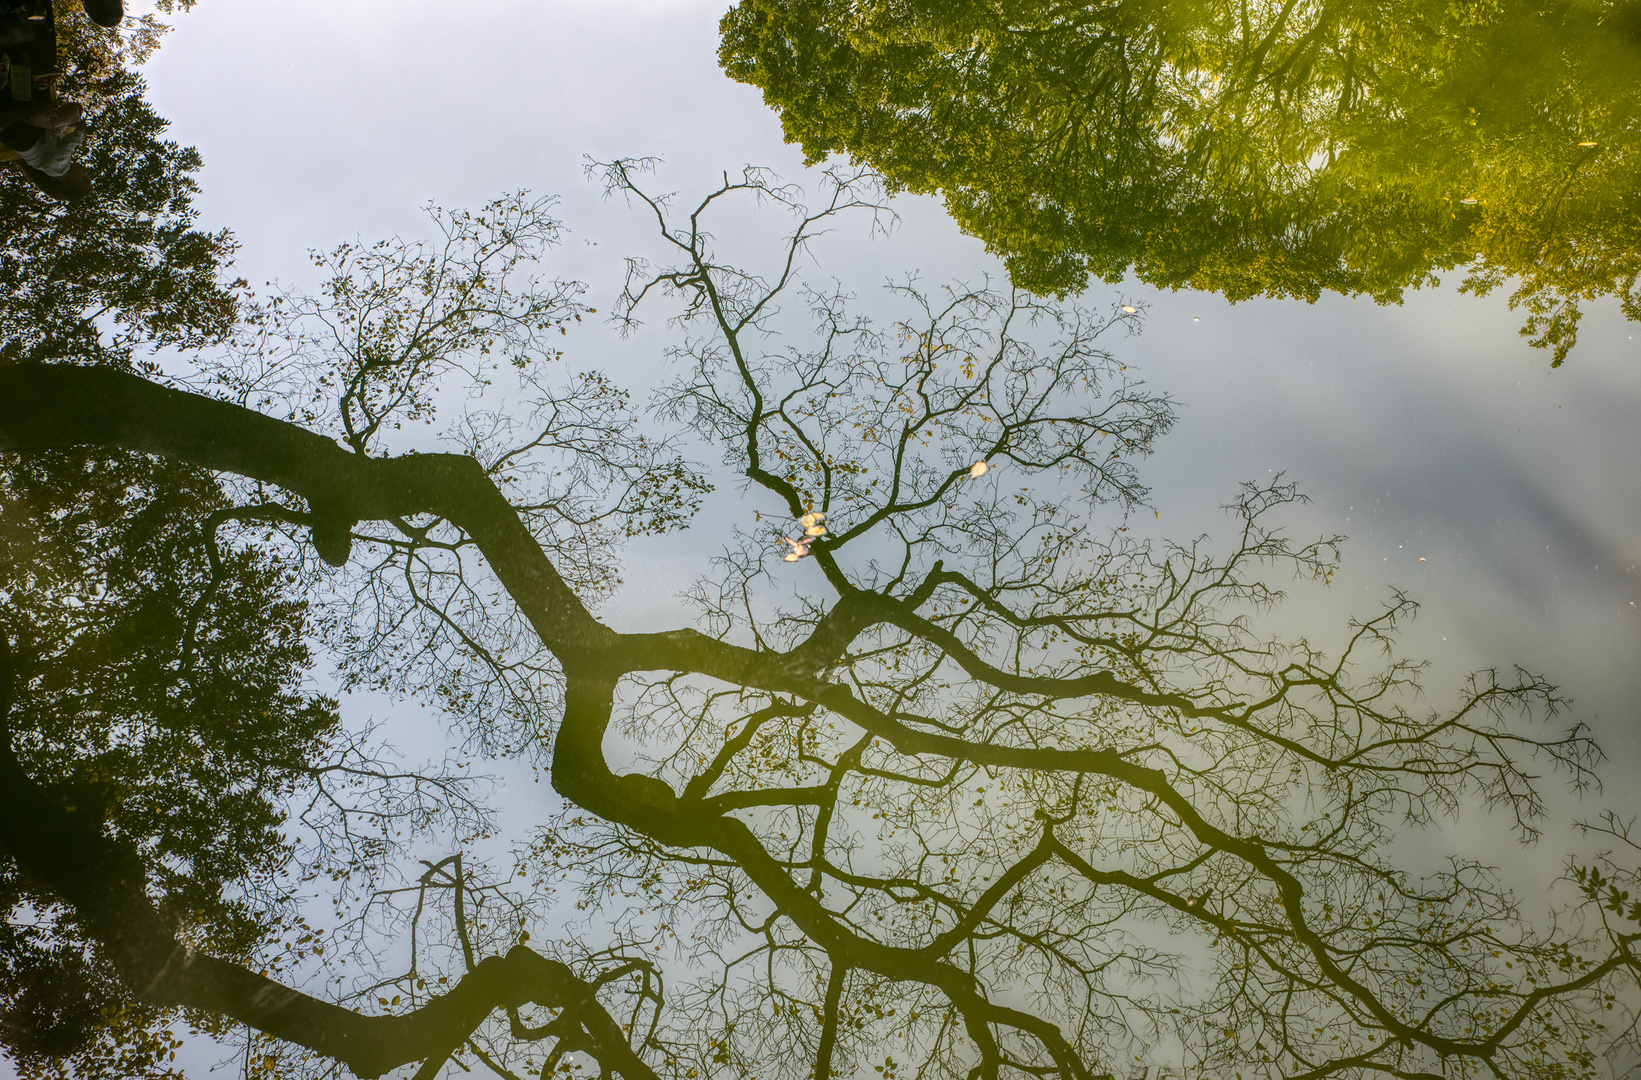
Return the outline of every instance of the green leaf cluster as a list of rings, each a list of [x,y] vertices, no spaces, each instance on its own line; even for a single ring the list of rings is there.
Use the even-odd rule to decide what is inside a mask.
[[[228,230],[209,232],[196,228],[199,152],[163,137],[169,122],[152,111],[142,79],[121,64],[150,54],[162,28],[149,17],[124,39],[95,30],[80,13],[59,9],[56,20],[63,78],[58,85],[58,98],[81,103],[92,120],[79,159],[95,175],[94,196],[68,205],[44,197],[15,166],[0,162],[0,296],[0,362],[61,361],[131,364],[151,346],[196,347],[225,335],[236,323],[241,282],[228,283],[223,274],[238,245]]]
[[[139,848],[163,909],[188,940],[225,955],[244,956],[268,933],[268,914],[279,905],[274,879],[290,853],[281,805],[337,730],[336,702],[304,691],[299,680],[311,657],[303,638],[308,619],[293,569],[257,546],[209,554],[201,518],[229,504],[217,482],[204,471],[131,453],[85,452],[7,457],[0,474],[0,630],[13,642],[20,683],[13,747],[32,775],[53,780],[51,790],[66,811],[90,816]],[[21,1059],[95,1051],[130,1001],[75,922],[47,891],[7,867],[0,875],[0,1038]],[[136,1034],[152,1038],[156,1024],[138,1024]]]
[[[1599,867],[1573,867],[1573,878],[1587,899],[1598,902],[1602,908],[1634,922],[1641,922],[1641,901],[1632,900],[1630,892],[1621,888],[1603,875]]]
[[[220,484],[203,470],[132,453],[88,452],[0,457],[0,630],[16,647],[24,684],[13,723],[16,752],[67,810],[93,818],[139,846],[156,897],[185,940],[229,956],[247,956],[269,933],[268,915],[282,903],[273,878],[290,853],[280,801],[328,747],[337,724],[336,702],[302,690],[307,611],[289,564],[257,548],[209,552],[207,520],[230,504]],[[62,98],[80,102],[94,119],[81,157],[96,177],[96,197],[70,205],[46,200],[14,167],[0,170],[0,363],[52,360],[152,370],[144,355],[156,346],[196,347],[223,337],[237,324],[240,285],[224,273],[237,245],[230,233],[196,229],[199,153],[163,138],[168,122],[152,111],[142,80],[125,67],[151,54],[165,26],[147,15],[121,36],[92,28],[74,3],[57,4]],[[68,907],[6,859],[0,860],[0,1046],[24,1074],[129,1077],[174,1075],[176,1012],[138,1003]]]
[[[811,161],[841,152],[883,173],[898,189],[941,194],[956,221],[1004,259],[1017,286],[1062,296],[1083,289],[1091,277],[1218,292],[1235,301],[1257,296],[1314,299],[1330,291],[1393,303],[1446,270],[1466,267],[1466,287],[1481,293],[1514,280],[1512,303],[1529,311],[1523,332],[1561,361],[1575,342],[1580,301],[1613,294],[1636,316],[1638,107],[1641,96],[1641,7],[1628,0],[1296,0],[1250,5],[1211,0],[1062,3],[1057,0],[743,0],[723,18],[721,59],[730,76],[759,87]]]

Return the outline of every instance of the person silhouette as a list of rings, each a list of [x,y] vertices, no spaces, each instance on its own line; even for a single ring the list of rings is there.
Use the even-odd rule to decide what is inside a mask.
[[[80,106],[55,102],[52,85],[60,73],[51,0],[0,0],[0,67],[6,77],[0,79],[0,160],[15,161],[30,181],[47,196],[60,201],[75,201],[91,194],[93,174],[71,159],[86,135]],[[80,0],[90,20],[100,26],[114,29],[124,20],[123,0]]]
[[[15,159],[31,181],[47,195],[60,201],[75,201],[90,194],[92,176],[86,169],[71,160],[84,138],[85,131],[81,106],[72,103],[56,104],[45,99],[25,103],[0,105],[0,147],[6,151],[6,157]]]
[[[6,52],[8,61],[22,60],[39,74],[56,70],[57,58],[56,37],[51,0],[0,0],[0,49]],[[88,17],[94,24],[111,29],[117,28],[124,19],[123,0],[80,0]]]

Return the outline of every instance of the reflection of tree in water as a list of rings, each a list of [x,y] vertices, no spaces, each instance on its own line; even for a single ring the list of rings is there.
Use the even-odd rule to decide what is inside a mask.
[[[233,323],[237,299],[219,278],[237,244],[226,230],[208,234],[194,228],[199,153],[163,138],[169,122],[152,112],[142,80],[131,70],[154,52],[164,27],[151,15],[129,21],[118,35],[91,25],[76,0],[57,5],[55,25],[61,76],[54,89],[58,101],[78,103],[93,120],[78,157],[95,177],[93,197],[68,204],[44,196],[15,165],[0,164],[0,296],[0,361],[73,359],[126,365],[148,345],[196,345],[225,333]],[[161,11],[192,5],[163,0]],[[111,334],[100,331],[98,320],[113,324]]]
[[[941,191],[958,222],[1006,258],[1017,284],[1060,294],[1131,272],[1152,285],[1215,290],[1236,301],[1258,295],[1316,298],[1325,290],[1392,301],[1447,269],[1466,267],[1465,289],[1485,293],[1515,278],[1511,303],[1528,311],[1523,333],[1561,362],[1574,343],[1580,301],[1617,294],[1630,318],[1639,317],[1635,118],[1641,78],[1641,6],[1577,0],[1443,4],[1380,0],[1280,0],[1257,5],[1139,0],[1069,5],[1031,0],[905,0],[895,4],[745,0],[725,18],[722,58],[733,77],[761,86],[792,138],[814,157],[845,151],[912,191]]]
[[[55,926],[11,942],[11,1047],[44,1079],[76,1044],[75,1075],[172,1079],[163,1061],[95,1072],[97,1049],[125,1045],[59,1006],[69,990],[127,987],[138,1004],[222,1029],[246,1025],[242,1076],[440,1075],[571,1076],[570,1053],[626,1080],[729,1080],[880,1075],[885,1080],[1143,1080],[1162,1067],[1193,1078],[1594,1080],[1633,1055],[1636,960],[1630,923],[1584,913],[1537,931],[1490,871],[1463,858],[1416,879],[1395,860],[1394,832],[1489,805],[1531,838],[1550,773],[1587,785],[1598,752],[1580,731],[1545,728],[1563,702],[1541,678],[1482,671],[1441,712],[1418,705],[1420,667],[1388,653],[1406,598],[1352,626],[1335,654],[1255,632],[1283,577],[1331,578],[1334,542],[1289,543],[1272,522],[1299,496],[1279,481],[1243,489],[1226,553],[1131,538],[1124,513],[1144,499],[1136,466],[1174,414],[1101,345],[1126,320],[1010,293],[894,285],[907,319],[883,330],[852,313],[843,287],[805,291],[798,276],[810,238],[881,201],[859,176],[834,174],[818,211],[757,169],[683,210],[639,187],[640,163],[612,162],[605,181],[653,221],[666,262],[632,259],[616,320],[678,312],[685,332],[658,400],[661,420],[696,433],[748,482],[723,553],[688,592],[700,625],[619,633],[589,606],[614,587],[622,537],[673,531],[695,511],[704,483],[672,446],[635,426],[624,394],[598,372],[554,381],[558,331],[585,313],[576,283],[535,278],[530,268],[562,232],[545,201],[509,195],[476,212],[434,212],[443,245],[352,242],[316,258],[329,281],[252,306],[224,354],[199,358],[215,398],[101,367],[0,365],[0,443],[35,497],[0,534],[62,552],[54,506],[107,522],[83,542],[106,566],[154,565],[155,599],[108,573],[32,595],[0,646],[0,866],[57,900]],[[332,722],[332,703],[287,691],[307,633],[328,633],[347,682],[411,694],[447,714],[458,750],[540,767],[562,804],[497,864],[474,847],[496,822],[463,770],[389,772]],[[744,214],[758,199],[795,216],[770,279],[721,258],[710,226]],[[119,504],[133,461],[191,486],[153,545],[128,543]],[[100,718],[135,715],[137,769],[117,800],[58,782],[94,764]],[[400,453],[396,431],[433,419],[449,388],[482,390],[510,366],[519,390],[472,401],[450,436],[466,454]],[[225,820],[279,824],[200,850],[223,786],[249,804]],[[1588,909],[1634,877],[1612,860],[1574,870]],[[808,341],[772,337],[781,298],[810,309]],[[213,868],[203,912],[176,854]],[[114,484],[53,463],[107,459]],[[95,966],[47,950],[60,937],[85,944]],[[185,606],[216,632],[191,636],[174,612]],[[157,607],[164,632],[119,633]],[[301,600],[310,588],[324,612],[305,630]],[[135,656],[79,643],[147,642]],[[213,588],[218,557],[242,570]]]
[[[0,622],[32,684],[23,699],[37,704],[35,736],[21,751],[50,783],[59,807],[96,813],[171,867],[172,915],[184,913],[195,945],[235,954],[250,948],[266,929],[229,882],[279,864],[288,852],[263,799],[247,790],[247,776],[261,777],[281,757],[299,770],[332,745],[322,703],[292,691],[304,656],[302,604],[289,602],[274,562],[236,549],[209,559],[200,524],[228,504],[220,486],[201,470],[160,465],[138,454],[71,453],[30,459],[0,454]],[[143,358],[155,345],[197,346],[234,327],[238,297],[223,275],[236,245],[230,233],[194,230],[199,154],[164,138],[167,122],[154,113],[133,68],[152,52],[164,27],[151,14],[127,21],[117,34],[91,24],[77,0],[55,4],[56,100],[80,104],[94,119],[79,157],[95,176],[94,197],[66,203],[47,197],[14,163],[0,165],[0,370],[24,361],[63,360],[122,369],[153,369]],[[0,857],[0,1039],[6,1075],[175,1076],[174,1013],[142,1003],[119,979],[84,924],[56,909],[53,893]],[[0,18],[27,5],[0,4]],[[160,0],[161,12],[190,5]],[[89,666],[102,681],[77,679]]]

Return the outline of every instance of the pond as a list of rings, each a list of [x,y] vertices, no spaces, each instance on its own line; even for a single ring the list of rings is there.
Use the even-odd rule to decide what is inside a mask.
[[[0,161],[0,597],[13,696],[0,823],[0,1077],[81,1076],[492,1075],[1014,1077],[1622,1076],[1635,1065],[1637,849],[1619,835],[1641,808],[1624,778],[1641,766],[1641,292],[1641,6],[1619,3],[852,0],[564,0],[553,5],[129,0],[118,32],[92,26],[77,0],[55,6],[59,79],[31,80],[31,94],[84,105],[84,198]],[[13,100],[8,146],[77,128]],[[475,454],[483,483],[442,456]]]

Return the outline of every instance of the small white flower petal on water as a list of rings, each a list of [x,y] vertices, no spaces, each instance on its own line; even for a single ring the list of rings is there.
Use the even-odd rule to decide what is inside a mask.
[[[1479,201],[1477,197],[1472,196],[1468,196],[1461,199],[1460,202],[1465,205],[1476,205]]]
[[[1138,312],[1138,308],[1136,306],[1124,304],[1120,309],[1125,313],[1130,314],[1134,314]]]
[[[797,562],[802,556],[798,553],[789,553],[783,557],[786,562]]]
[[[981,460],[974,463],[968,471],[969,478],[978,478],[984,475],[988,471],[989,467],[985,461]]]

